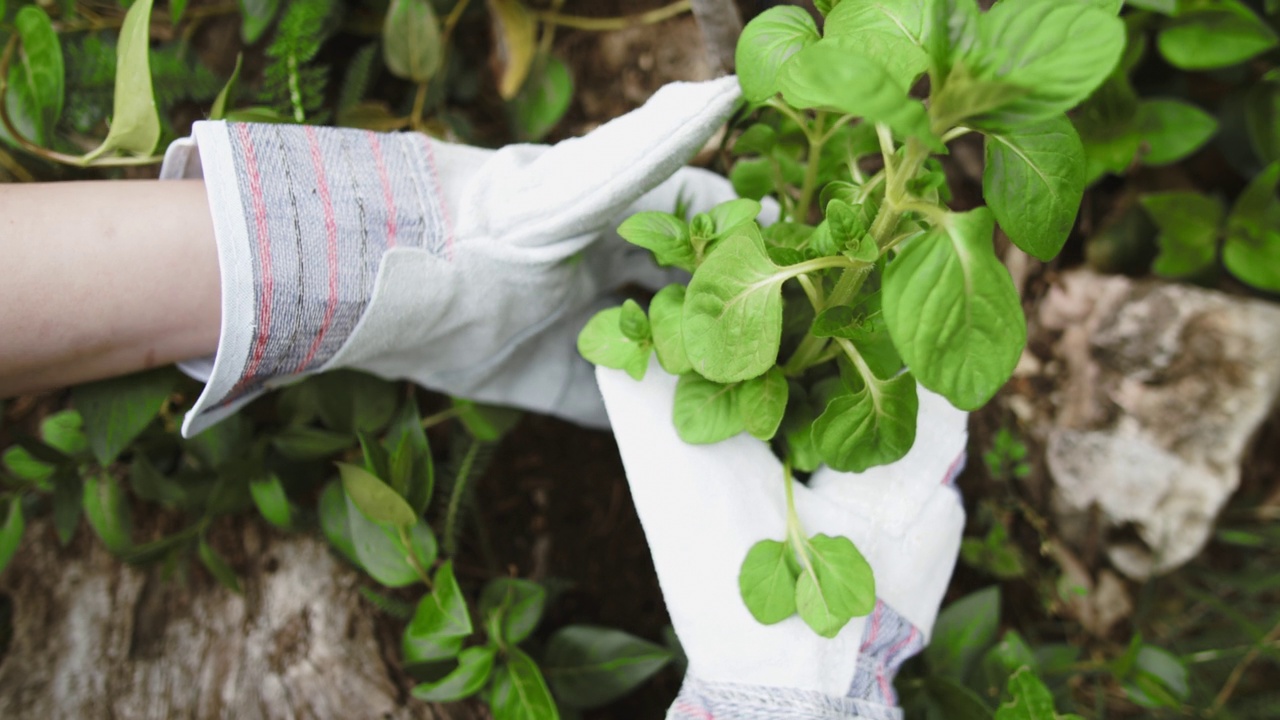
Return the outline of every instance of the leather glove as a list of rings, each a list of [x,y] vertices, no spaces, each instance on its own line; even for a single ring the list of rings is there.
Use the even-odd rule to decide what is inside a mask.
[[[697,210],[735,197],[727,181],[710,173],[681,168],[723,123],[739,97],[736,77],[701,83],[676,83],[662,88],[643,107],[582,137],[551,146],[514,145],[491,151],[450,144],[412,133],[390,134],[331,128],[202,122],[167,151],[162,178],[204,177],[213,216],[221,270],[222,320],[217,354],[182,367],[208,384],[182,426],[188,437],[223,419],[267,390],[328,369],[354,368],[484,402],[516,406],[600,427],[608,423],[589,366],[576,353],[576,334],[610,290],[633,281],[659,287],[672,279],[645,257],[645,252],[610,235],[621,218],[641,210],[674,210],[679,196]]]
[[[806,534],[846,535],[855,543],[873,568],[878,598],[873,614],[849,622],[832,640],[820,637],[796,615],[769,627],[754,620],[739,595],[738,572],[750,547],[759,540],[784,538],[786,523],[784,469],[767,444],[744,434],[713,445],[692,446],[680,440],[671,419],[676,380],[653,360],[643,381],[637,383],[621,371],[597,368],[597,377],[619,446],[636,507],[648,541],[671,620],[690,662],[684,685],[667,718],[901,718],[891,682],[898,667],[926,644],[958,554],[965,515],[952,481],[963,464],[967,415],[921,387],[916,444],[897,462],[852,475],[820,468],[806,484],[794,484],[796,509]]]

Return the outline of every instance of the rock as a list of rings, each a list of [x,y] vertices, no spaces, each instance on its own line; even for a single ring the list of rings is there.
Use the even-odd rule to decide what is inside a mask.
[[[1053,510],[1068,539],[1088,531],[1087,515],[1095,505],[1102,512],[1108,558],[1127,576],[1140,579],[1169,571],[1194,558],[1209,538],[1216,516],[1239,484],[1241,463],[1252,436],[1274,408],[1280,386],[1280,306],[1193,287],[1078,271],[1063,275],[1042,303],[1038,319],[1062,365],[1054,375],[1048,422],[1039,433],[1046,444],[1046,462],[1055,484]]]

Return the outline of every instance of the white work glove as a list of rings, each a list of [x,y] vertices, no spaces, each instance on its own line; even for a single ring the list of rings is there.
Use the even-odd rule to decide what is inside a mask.
[[[957,556],[965,517],[953,480],[963,463],[967,416],[939,396],[920,387],[917,442],[902,460],[858,474],[841,474],[822,467],[806,485],[794,486],[797,513],[808,536],[819,533],[850,537],[874,570],[878,600],[873,615],[852,620],[832,639],[821,638],[796,615],[770,627],[759,623],[750,614],[739,595],[738,572],[750,547],[762,539],[784,539],[786,510],[783,467],[765,443],[744,434],[714,445],[691,446],[679,439],[671,419],[676,379],[652,361],[644,380],[638,383],[621,371],[597,368],[597,376],[674,628],[689,661],[685,683],[667,718],[707,719],[901,718],[891,683],[899,665],[926,645]]]
[[[355,368],[484,402],[517,406],[599,427],[608,423],[589,366],[576,353],[576,334],[609,291],[633,281],[660,288],[671,276],[611,232],[631,212],[675,209],[678,195],[701,209],[735,197],[727,181],[710,173],[681,168],[723,123],[739,96],[737,79],[730,77],[704,83],[677,83],[662,88],[643,107],[582,137],[551,146],[512,145],[493,152],[437,141],[416,133],[380,134],[359,130],[214,122],[196,123],[192,138],[173,144],[166,155],[162,178],[204,177],[213,216],[221,269],[222,325],[216,356],[182,366],[208,383],[182,428],[188,437],[229,415],[264,392],[310,374],[338,368]]]

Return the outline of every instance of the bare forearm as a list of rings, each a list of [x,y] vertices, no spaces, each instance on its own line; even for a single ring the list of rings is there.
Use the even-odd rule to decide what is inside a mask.
[[[126,373],[212,353],[217,347],[220,313],[218,258],[206,196],[202,181],[108,181],[0,186],[0,398]]]

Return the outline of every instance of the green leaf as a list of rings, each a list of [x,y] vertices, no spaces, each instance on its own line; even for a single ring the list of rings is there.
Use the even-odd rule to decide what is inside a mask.
[[[861,472],[871,467],[890,463],[903,458],[915,442],[918,407],[916,382],[910,373],[903,373],[891,379],[865,378],[866,386],[858,392],[839,395],[832,399],[813,425],[813,439],[825,463],[840,472]]]
[[[1139,200],[1161,231],[1156,239],[1161,251],[1153,265],[1153,272],[1166,277],[1177,278],[1192,276],[1214,264],[1218,237],[1225,210],[1216,199],[1193,192],[1171,192],[1145,196]]]
[[[891,77],[901,86],[910,87],[919,75],[929,67],[929,57],[923,47],[925,26],[932,2],[925,0],[879,0],[875,2],[845,2],[834,8],[827,18],[823,30],[824,39],[834,39],[870,57],[880,60]]]
[[[108,549],[118,555],[126,554],[132,547],[131,532],[131,516],[127,499],[114,477],[104,472],[99,475],[85,477],[84,484],[83,507],[87,520]]]
[[[775,365],[764,374],[743,382],[737,390],[739,408],[742,412],[745,429],[760,440],[769,440],[775,435],[782,420],[786,408],[789,390],[787,379],[780,368]]]
[[[83,502],[83,482],[73,467],[65,467],[57,472],[53,479],[53,521],[60,545],[66,547],[74,537],[82,514]]]
[[[215,99],[210,111],[209,120],[224,120],[227,113],[227,109],[239,78],[242,65],[243,53],[238,53],[233,71],[231,75]]]
[[[1033,651],[1019,633],[1013,630],[1007,630],[1000,641],[986,652],[982,661],[983,673],[989,688],[994,692],[1005,686],[1012,674],[1025,667],[1037,672],[1039,671],[1039,664]]]
[[[486,617],[496,612],[502,612],[501,625],[502,637],[493,640],[500,640],[509,645],[516,645],[529,637],[541,619],[546,601],[546,591],[540,584],[531,581],[512,578],[495,578],[488,583],[482,592],[479,606],[481,615]]]
[[[629,242],[652,252],[658,264],[665,266],[674,266],[693,272],[696,265],[695,254],[691,245],[688,224],[683,220],[669,213],[653,211],[647,211],[635,214],[627,218],[618,228],[617,233]]]
[[[343,493],[346,500],[346,517],[354,553],[360,565],[378,582],[389,587],[401,587],[413,584],[422,580],[410,558],[411,554],[419,567],[427,568],[434,562],[437,551],[436,541],[430,527],[420,519],[406,531],[368,518],[356,505],[350,496]],[[404,544],[407,536],[410,546]]]
[[[775,363],[781,340],[782,322],[782,283],[797,273],[789,273],[772,262],[761,239],[743,233],[721,241],[698,269],[688,287],[683,314],[684,343],[688,358],[697,372],[709,380],[727,383],[759,376]]]
[[[278,476],[273,473],[263,479],[250,481],[250,492],[259,511],[271,524],[281,528],[288,529],[292,524],[292,510],[282,484]]]
[[[681,439],[690,444],[708,444],[722,441],[743,432],[746,426],[739,405],[737,384],[721,384],[706,379],[695,373],[688,373],[679,378],[675,393],[673,411],[673,421]]]
[[[347,370],[325,372],[309,381],[317,394],[318,412],[324,424],[332,430],[353,435],[360,432],[376,432],[382,429],[391,419],[399,405],[403,386],[366,373]]]
[[[1062,115],[1002,134],[992,133],[986,137],[986,161],[983,180],[985,198],[999,225],[1017,246],[1033,256],[1046,261],[1054,257],[1065,243],[1074,225],[1085,187],[1086,158],[1083,145],[1072,123]]]
[[[471,634],[473,627],[462,592],[455,579],[451,560],[442,564],[433,577],[432,590],[419,601],[413,617],[403,635],[403,650],[406,662],[412,664],[444,659],[458,655],[462,641]]]
[[[1227,222],[1226,242],[1223,247],[1223,262],[1227,269],[1240,280],[1254,287],[1273,292],[1280,292],[1280,204],[1276,197],[1276,187],[1280,179],[1280,163],[1275,163],[1263,170],[1249,185],[1238,199]]]
[[[348,517],[348,503],[340,482],[336,480],[327,484],[320,496],[318,507],[318,515],[322,531],[329,542],[353,564],[360,566],[361,562],[357,554]]]
[[[744,28],[736,46],[735,65],[743,95],[749,102],[760,103],[772,97],[780,90],[779,75],[787,61],[803,48],[819,41],[818,30],[811,16],[802,8],[790,6],[771,7],[749,22]]]
[[[1009,378],[1026,342],[1026,327],[1019,296],[1006,269],[996,257],[992,245],[993,221],[990,212],[983,208],[963,214],[949,214],[945,223],[915,238],[888,265],[884,278],[883,313],[896,348],[921,385],[945,396],[959,409],[972,410],[982,406]]]
[[[169,5],[171,25],[175,27],[179,25],[184,14],[187,4],[187,0],[170,0]]]
[[[650,339],[638,341],[627,336],[623,330],[624,305],[600,311],[591,318],[578,336],[578,351],[587,360],[600,366],[624,370],[634,379],[642,380],[647,370],[652,343]],[[633,315],[633,330],[636,324]]]
[[[10,84],[25,98],[30,98],[34,106],[28,110],[38,118],[35,136],[31,139],[38,144],[47,145],[52,141],[52,134],[63,110],[65,73],[63,55],[58,35],[45,11],[37,5],[26,5],[19,10],[14,18],[14,24],[21,39],[20,50],[10,71]]]
[[[1176,100],[1150,100],[1142,102],[1139,112],[1139,123],[1146,145],[1146,150],[1141,161],[1148,166],[1160,166],[1170,164],[1182,159],[1194,152],[1211,139],[1218,129],[1218,122],[1214,117],[1193,105]]]
[[[393,75],[415,83],[424,83],[430,80],[441,66],[444,54],[439,25],[430,0],[392,0],[386,14],[382,32],[384,60],[388,68]]]
[[[1250,9],[1242,3],[1231,0],[1225,1],[1182,12],[1160,32],[1157,43],[1160,52],[1169,63],[1184,70],[1199,70],[1225,67],[1241,63],[1276,46],[1277,34]]]
[[[416,398],[410,395],[400,408],[389,424],[384,442],[386,446],[411,455],[413,459],[412,473],[408,479],[407,490],[404,496],[417,515],[422,515],[428,505],[434,492],[435,475],[434,462],[422,422]]]
[[[26,448],[19,446],[13,446],[6,449],[0,459],[5,467],[17,477],[39,485],[52,476],[55,470],[54,466],[36,459]]]
[[[558,124],[570,107],[574,91],[574,82],[568,66],[558,58],[547,55],[542,62],[537,63],[518,94],[512,102],[513,117],[521,138],[531,141],[541,140]]]
[[[871,567],[853,543],[847,537],[818,534],[807,540],[806,548],[809,561],[801,570],[797,584],[796,608],[803,620],[822,637],[833,638],[854,617],[867,615],[874,609],[876,600],[874,579]]]
[[[176,383],[177,377],[170,367],[82,385],[72,389],[72,402],[83,418],[85,432],[95,457],[102,466],[109,465],[159,413]]]
[[[993,714],[983,700],[970,689],[952,679],[935,675],[927,675],[924,680],[924,688],[928,698],[946,711],[943,717],[947,720],[992,720]]]
[[[931,640],[924,653],[931,674],[952,678],[962,682],[973,666],[975,661],[995,639],[1000,617],[1000,591],[997,585],[966,596],[944,608],[937,619]]]
[[[458,667],[438,681],[419,684],[410,691],[416,698],[429,702],[454,702],[475,694],[484,686],[491,676],[497,651],[496,647],[469,647],[458,655]]]
[[[649,314],[654,346],[660,363],[667,372],[674,375],[679,375],[692,371],[692,366],[685,352],[682,319],[686,290],[685,285],[673,284],[665,287],[654,296],[650,303]]]
[[[21,542],[25,527],[25,522],[21,505],[21,496],[14,495],[10,499],[8,509],[3,526],[0,526],[0,574],[2,574],[15,554]]]
[[[516,425],[523,415],[522,411],[514,408],[485,404],[455,397],[451,401],[452,406],[459,413],[458,418],[471,436],[482,442],[495,442],[499,440]]]
[[[84,431],[84,420],[82,415],[75,410],[68,409],[53,413],[44,418],[40,424],[40,437],[47,446],[54,449],[67,456],[74,456],[83,452],[90,446]],[[55,458],[45,457],[44,461],[51,461]]]
[[[1052,695],[1042,681],[1029,669],[1022,669],[1011,677],[1007,687],[1011,699],[999,708],[995,715],[995,720],[1055,720],[1057,716],[1055,710]]]
[[[769,153],[777,143],[777,133],[773,128],[762,123],[755,123],[742,132],[734,141],[733,148],[733,153],[740,156],[751,154],[765,155]]]
[[[114,93],[114,108],[108,136],[98,148],[83,157],[86,163],[108,153],[123,152],[141,156],[151,155],[160,137],[160,122],[154,98],[149,61],[151,0],[136,0],[129,9],[119,36]]]
[[[1132,674],[1121,684],[1128,698],[1140,706],[1148,708],[1178,708],[1190,695],[1188,670],[1185,664],[1176,656],[1163,649],[1149,645],[1142,645],[1137,653]]]
[[[903,136],[930,137],[928,116],[922,103],[908,96],[907,88],[880,63],[839,42],[824,40],[805,48],[792,57],[783,68],[780,79],[781,90],[787,102],[796,108],[824,108],[861,116],[872,122],[884,123]]]
[[[560,715],[546,683],[535,661],[518,648],[510,648],[506,663],[498,667],[494,674],[489,704],[494,720],[559,720]]]
[[[633,341],[639,343],[651,341],[652,335],[648,318],[644,311],[635,300],[628,299],[623,302],[619,325],[622,335]]]
[[[242,19],[241,32],[241,37],[246,44],[255,44],[270,25],[278,11],[280,0],[238,0]]]
[[[754,221],[762,209],[761,203],[753,199],[741,198],[719,204],[707,211],[706,215],[711,219],[713,228],[713,237],[718,238],[726,237],[743,226]]]
[[[544,662],[548,679],[559,701],[572,708],[591,709],[607,704],[630,692],[669,663],[674,654],[668,649],[618,630],[586,625],[571,625],[560,629],[550,638]]]
[[[202,563],[220,584],[237,594],[242,594],[242,589],[235,572],[228,564],[208,543],[202,536],[198,544],[198,555]]]
[[[766,625],[778,623],[796,613],[797,577],[794,559],[787,556],[793,551],[787,543],[770,540],[761,540],[751,547],[741,566],[738,581],[741,596],[748,610],[757,621]]]
[[[378,478],[360,467],[344,463],[337,463],[344,489],[351,500],[371,521],[388,523],[398,527],[408,527],[417,522],[418,516],[403,498]]]
[[[351,448],[353,442],[350,434],[306,426],[287,426],[272,438],[272,445],[280,454],[289,459],[299,461],[305,461],[326,459]]]
[[[1026,94],[974,118],[971,125],[988,130],[1004,131],[1059,115],[1081,102],[1108,77],[1119,61],[1126,42],[1125,25],[1118,18],[1085,2],[1061,2],[1057,0],[1023,0],[999,3],[980,17],[978,41],[962,60],[978,79],[1006,83],[1025,89]]]
[[[979,34],[979,20],[981,12],[975,0],[933,0],[923,31],[924,47],[933,62],[933,76],[940,86],[951,71],[955,60],[970,51]]]

